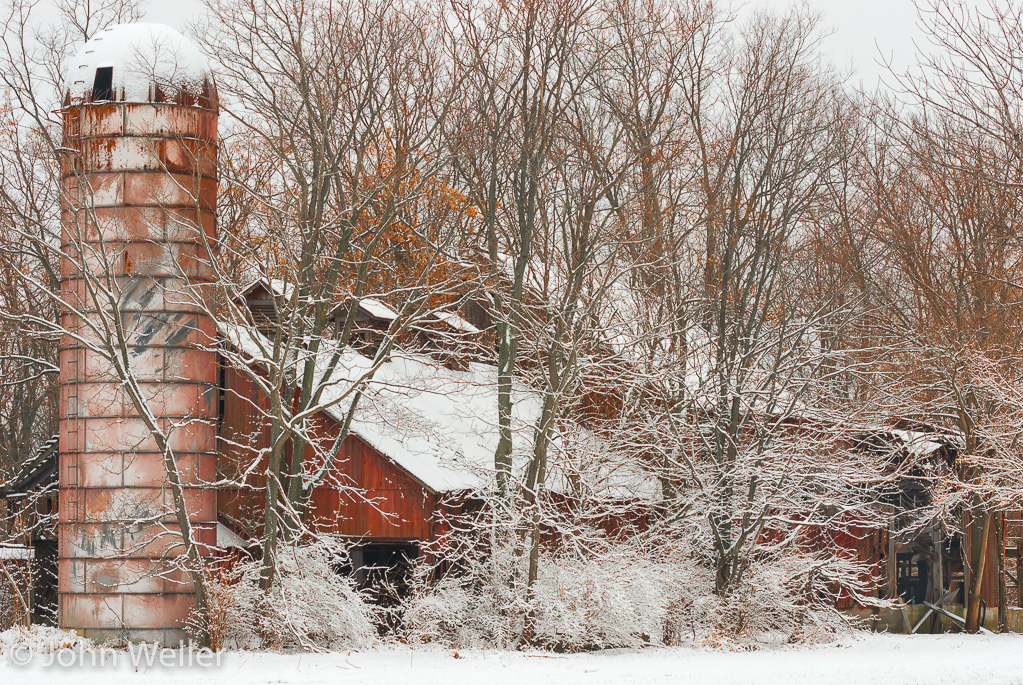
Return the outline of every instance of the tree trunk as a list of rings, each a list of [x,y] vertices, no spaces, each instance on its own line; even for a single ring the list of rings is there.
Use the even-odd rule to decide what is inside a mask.
[[[966,614],[966,632],[970,634],[979,632],[980,624],[980,615],[981,593],[983,586],[983,576],[985,568],[990,534],[990,528],[993,515],[991,512],[984,512],[982,525],[977,527],[975,520],[972,524],[973,532],[971,547],[977,545],[978,553],[971,569],[971,578],[970,589]],[[980,541],[977,540],[978,527],[980,533]],[[974,556],[971,549],[970,557]]]

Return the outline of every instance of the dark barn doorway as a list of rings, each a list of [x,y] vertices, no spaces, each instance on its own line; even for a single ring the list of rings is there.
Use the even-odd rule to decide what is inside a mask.
[[[349,566],[341,571],[354,578],[359,588],[368,595],[368,599],[382,609],[380,629],[381,633],[391,632],[400,626],[401,618],[398,609],[411,590],[413,565],[419,554],[419,547],[417,542],[400,541],[396,542],[372,542],[356,545],[351,549]]]
[[[927,560],[922,554],[909,552],[896,554],[897,568],[897,594],[905,602],[909,604],[922,604],[927,598],[929,575],[929,566]]]

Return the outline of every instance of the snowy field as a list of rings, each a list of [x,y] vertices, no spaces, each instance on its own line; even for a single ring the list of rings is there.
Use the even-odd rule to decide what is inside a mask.
[[[822,685],[849,683],[990,685],[1023,683],[1023,636],[920,636],[866,635],[819,647],[766,649],[752,652],[730,653],[709,650],[655,648],[636,651],[613,651],[572,655],[537,653],[455,652],[434,648],[383,647],[355,653],[285,655],[243,652],[226,654],[218,667],[134,666],[124,653],[116,666],[44,666],[39,655],[28,666],[13,666],[0,656],[0,683],[25,684],[64,682],[106,685],[113,682],[230,684],[283,683],[310,685],[317,683],[431,684],[471,683],[528,685],[588,683],[660,683]]]

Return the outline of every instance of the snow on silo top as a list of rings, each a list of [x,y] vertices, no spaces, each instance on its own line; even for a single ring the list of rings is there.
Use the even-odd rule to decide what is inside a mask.
[[[116,25],[105,29],[88,40],[69,64],[65,81],[65,105],[106,101],[129,102],[172,102],[189,105],[216,106],[216,92],[209,63],[195,45],[175,30],[162,24],[135,23]]]

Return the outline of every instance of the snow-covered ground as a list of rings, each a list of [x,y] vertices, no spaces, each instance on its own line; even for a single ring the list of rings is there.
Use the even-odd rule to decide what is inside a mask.
[[[847,683],[991,685],[1023,683],[1023,636],[922,636],[862,635],[828,645],[805,648],[777,648],[738,653],[682,648],[661,648],[568,655],[534,653],[460,652],[435,648],[384,647],[353,653],[286,655],[242,652],[225,654],[219,666],[194,667],[133,666],[127,654],[120,654],[117,666],[45,666],[39,654],[29,666],[13,666],[0,656],[0,683],[25,684],[63,682],[104,685],[116,682],[214,684],[296,683],[302,685],[320,683],[429,684],[475,683],[528,685],[590,683],[673,683],[820,685]]]

